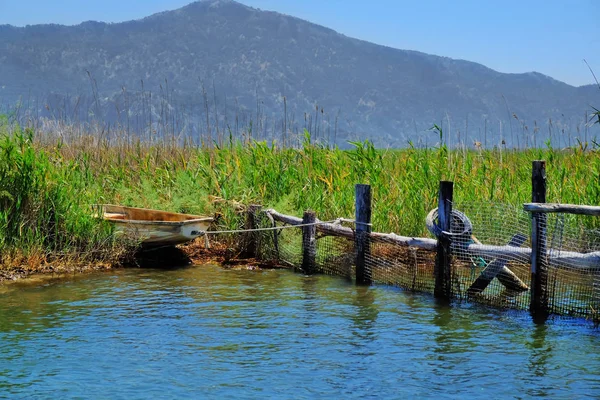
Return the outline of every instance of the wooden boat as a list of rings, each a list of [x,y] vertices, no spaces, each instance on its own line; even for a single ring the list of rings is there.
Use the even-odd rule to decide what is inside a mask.
[[[171,246],[187,242],[203,235],[214,220],[212,217],[184,214],[141,208],[128,207],[116,205],[104,204],[98,205],[100,217],[114,225],[116,234],[121,234],[138,241],[145,247]]]

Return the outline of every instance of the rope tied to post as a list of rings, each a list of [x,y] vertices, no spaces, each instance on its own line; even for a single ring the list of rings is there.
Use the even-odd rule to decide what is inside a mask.
[[[258,228],[248,229],[224,230],[210,231],[203,231],[199,233],[199,236],[212,234],[211,235],[219,234],[232,233],[244,233],[265,231],[269,231],[285,229],[296,228],[308,226],[313,226],[327,224],[340,224],[339,218],[335,220],[327,221],[317,221],[313,223],[304,223],[291,225],[287,225],[271,227]]]

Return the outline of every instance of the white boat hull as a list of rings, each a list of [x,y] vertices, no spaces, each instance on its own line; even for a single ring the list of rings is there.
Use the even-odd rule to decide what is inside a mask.
[[[215,218],[196,215],[173,213],[156,210],[110,205],[101,205],[100,214],[104,219],[114,225],[115,233],[139,242],[145,247],[171,246],[187,242],[203,235]]]

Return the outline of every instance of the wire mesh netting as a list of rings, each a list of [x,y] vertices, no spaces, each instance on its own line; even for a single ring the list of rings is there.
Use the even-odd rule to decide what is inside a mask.
[[[365,269],[375,283],[392,285],[413,291],[433,293],[435,285],[434,267],[435,263],[435,252],[402,245],[385,238],[372,238],[371,243],[370,254],[365,261]]]
[[[531,269],[531,215],[518,206],[488,203],[454,203],[453,208],[452,250],[453,256],[452,272],[453,280],[453,296],[504,307],[527,309],[530,303]],[[546,295],[548,299],[548,311],[553,314],[581,316],[597,318],[598,300],[598,282],[600,270],[600,254],[595,254],[600,248],[600,232],[586,227],[593,226],[589,217],[566,214],[544,214],[540,230],[544,251],[543,261],[546,265]]]
[[[452,271],[452,290],[455,297],[503,307],[526,309],[529,305],[529,284],[531,279],[530,252],[515,250],[530,248],[530,216],[520,207],[503,204],[485,203],[454,203],[453,208],[453,223],[452,252],[453,256]],[[502,250],[514,250],[513,252]]]
[[[597,284],[600,272],[600,231],[593,229],[587,229],[591,219],[595,217],[566,214],[548,214],[542,218],[546,239],[548,271],[547,276],[548,306],[551,313],[562,315],[589,316],[598,319],[597,311],[600,304]]]
[[[308,272],[303,270],[303,228],[276,221],[265,213],[261,213],[257,218],[259,229],[270,228],[279,228],[271,231],[262,231],[259,237],[260,244],[259,257],[263,260],[293,268],[299,271]],[[355,250],[353,238],[325,235],[319,231],[319,224],[316,224],[316,251],[314,259],[313,272],[350,278],[354,276],[355,265]]]
[[[531,215],[523,210],[522,205],[471,203],[453,203],[451,242],[451,293],[454,299],[478,302],[505,308],[527,309],[530,303],[531,269]],[[593,225],[584,217],[565,214],[547,214],[542,220],[546,249],[548,312],[555,314],[597,318],[600,305],[600,231],[585,227]],[[303,230],[300,219],[296,217],[293,224],[276,221],[269,213],[259,212],[254,215],[254,223],[258,229],[275,228],[250,234],[254,239],[242,239],[239,244],[256,246],[256,258],[301,271],[327,274],[353,279],[356,273],[356,247],[353,227],[346,227],[341,234],[334,235],[317,223],[312,271],[305,271],[303,264]],[[392,285],[412,291],[435,293],[435,235],[421,239],[418,247],[407,245],[392,234],[372,234],[365,257],[365,272],[374,283]]]
[[[340,276],[352,279],[355,275],[355,259],[356,261],[354,240],[343,237],[325,236],[324,235],[317,238],[317,247],[316,268],[318,272],[329,275]]]

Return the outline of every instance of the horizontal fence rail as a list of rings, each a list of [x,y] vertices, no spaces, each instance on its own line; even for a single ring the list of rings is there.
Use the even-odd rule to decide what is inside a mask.
[[[478,257],[501,258],[522,258],[527,259],[531,258],[532,249],[528,247],[516,247],[508,245],[501,246],[471,243],[465,246],[463,250],[473,256]],[[600,251],[585,253],[566,251],[551,248],[547,250],[547,257],[562,264],[570,264],[574,268],[582,270],[588,270],[600,267]],[[428,251],[436,251],[437,239],[401,236],[393,233],[370,232],[372,239],[401,246],[410,247]],[[355,240],[355,231],[351,228],[334,223],[322,222],[316,218],[316,230],[326,235],[337,236]],[[273,209],[269,209],[264,211],[276,221],[291,225],[302,225],[303,221],[301,218],[280,213]]]
[[[547,203],[525,203],[523,207],[525,211],[533,213],[563,213],[581,215],[596,216],[600,216],[600,207],[598,206],[577,205],[569,204]]]

